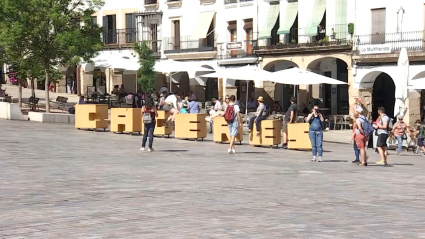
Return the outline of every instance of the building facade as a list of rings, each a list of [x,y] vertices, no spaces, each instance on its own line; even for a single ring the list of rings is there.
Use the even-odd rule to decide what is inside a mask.
[[[421,90],[414,87],[405,87],[413,84],[417,85],[425,75],[424,29],[425,23],[424,13],[425,9],[425,1],[421,0],[402,1],[398,0],[391,1],[377,0],[373,1],[357,0],[357,5],[355,9],[356,23],[353,52],[354,78],[354,88],[359,90],[353,96],[363,97],[365,105],[370,113],[372,118],[376,118],[377,107],[385,107],[388,115],[393,118],[400,114],[406,115],[405,121],[413,124],[415,120],[419,119],[421,114]],[[407,78],[402,75],[398,62],[400,53],[403,48],[407,50],[407,54],[409,59],[408,74]],[[407,91],[407,97],[402,94],[408,88],[412,88]]]

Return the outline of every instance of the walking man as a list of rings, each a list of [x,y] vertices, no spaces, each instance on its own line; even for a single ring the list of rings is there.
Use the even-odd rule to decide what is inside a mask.
[[[296,97],[291,97],[291,101],[290,99],[291,104],[286,113],[284,118],[282,132],[283,141],[282,148],[287,149],[287,136],[288,138],[287,132],[287,128],[289,123],[295,123],[298,113],[298,107],[296,103],[297,100]]]
[[[377,109],[381,119],[378,123],[379,124],[374,124],[374,127],[377,131],[378,136],[377,143],[377,148],[379,152],[381,159],[380,161],[376,162],[376,164],[383,165],[387,165],[387,158],[388,154],[387,147],[387,140],[389,135],[388,132],[388,127],[390,123],[390,118],[385,114],[385,110],[382,106]]]

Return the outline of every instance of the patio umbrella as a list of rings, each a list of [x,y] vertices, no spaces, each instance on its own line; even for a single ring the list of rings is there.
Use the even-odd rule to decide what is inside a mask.
[[[341,81],[324,76],[316,73],[301,69],[297,68],[288,69],[279,71],[272,73],[273,77],[272,81],[276,83],[294,85],[304,85],[325,84],[348,84],[345,82]]]
[[[409,72],[409,61],[407,51],[404,47],[400,52],[399,58],[398,61],[398,70],[402,84],[401,87],[396,87],[400,89],[398,91],[397,89],[396,98],[398,98],[404,99],[408,98],[407,93],[408,82]]]
[[[166,61],[158,61],[156,62],[154,67],[154,71],[173,75],[180,72],[187,72],[189,76],[193,78],[196,74],[196,72],[212,72],[216,70],[201,66],[199,66],[199,62],[184,62],[169,60]],[[170,79],[170,90],[171,92],[172,84],[172,79]]]
[[[225,78],[235,80],[243,80],[247,82],[247,86],[249,81],[253,81],[257,83],[257,82],[266,81],[272,79],[272,73],[269,72],[249,65],[245,66],[239,67],[229,67],[217,72],[204,75],[200,76],[202,77],[215,78]],[[247,91],[246,96],[245,114],[247,114],[248,95]]]

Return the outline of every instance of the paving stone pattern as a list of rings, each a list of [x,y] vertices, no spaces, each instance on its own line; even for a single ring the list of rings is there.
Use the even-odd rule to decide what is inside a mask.
[[[79,131],[68,125],[19,122],[0,120],[0,238],[221,238],[425,238],[425,157],[411,155],[399,157],[390,155],[390,166],[359,167],[352,164],[353,157],[351,145],[326,143],[324,163],[310,162],[310,153],[277,149],[251,147],[247,145],[237,146],[237,155],[227,155],[227,145],[214,143],[209,140],[199,142],[162,138],[155,138],[154,145],[156,152],[151,153],[139,151],[141,137],[103,132]],[[377,161],[378,157],[370,151],[371,161]]]

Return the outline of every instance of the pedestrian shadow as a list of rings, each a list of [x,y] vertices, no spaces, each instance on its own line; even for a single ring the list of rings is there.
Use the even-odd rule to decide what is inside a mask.
[[[349,161],[346,160],[322,160],[323,163],[338,163],[345,162],[345,163]]]
[[[369,164],[369,162],[367,166],[370,167],[368,166],[373,167],[394,167],[394,166],[390,164],[385,165],[373,164]]]
[[[390,165],[401,166],[414,166],[414,164],[410,163],[395,163]]]
[[[265,154],[269,152],[239,152],[237,153],[250,154]]]
[[[172,150],[157,150],[155,151],[169,152],[187,152],[190,150],[186,150],[182,149],[184,150],[174,149],[170,149]]]

